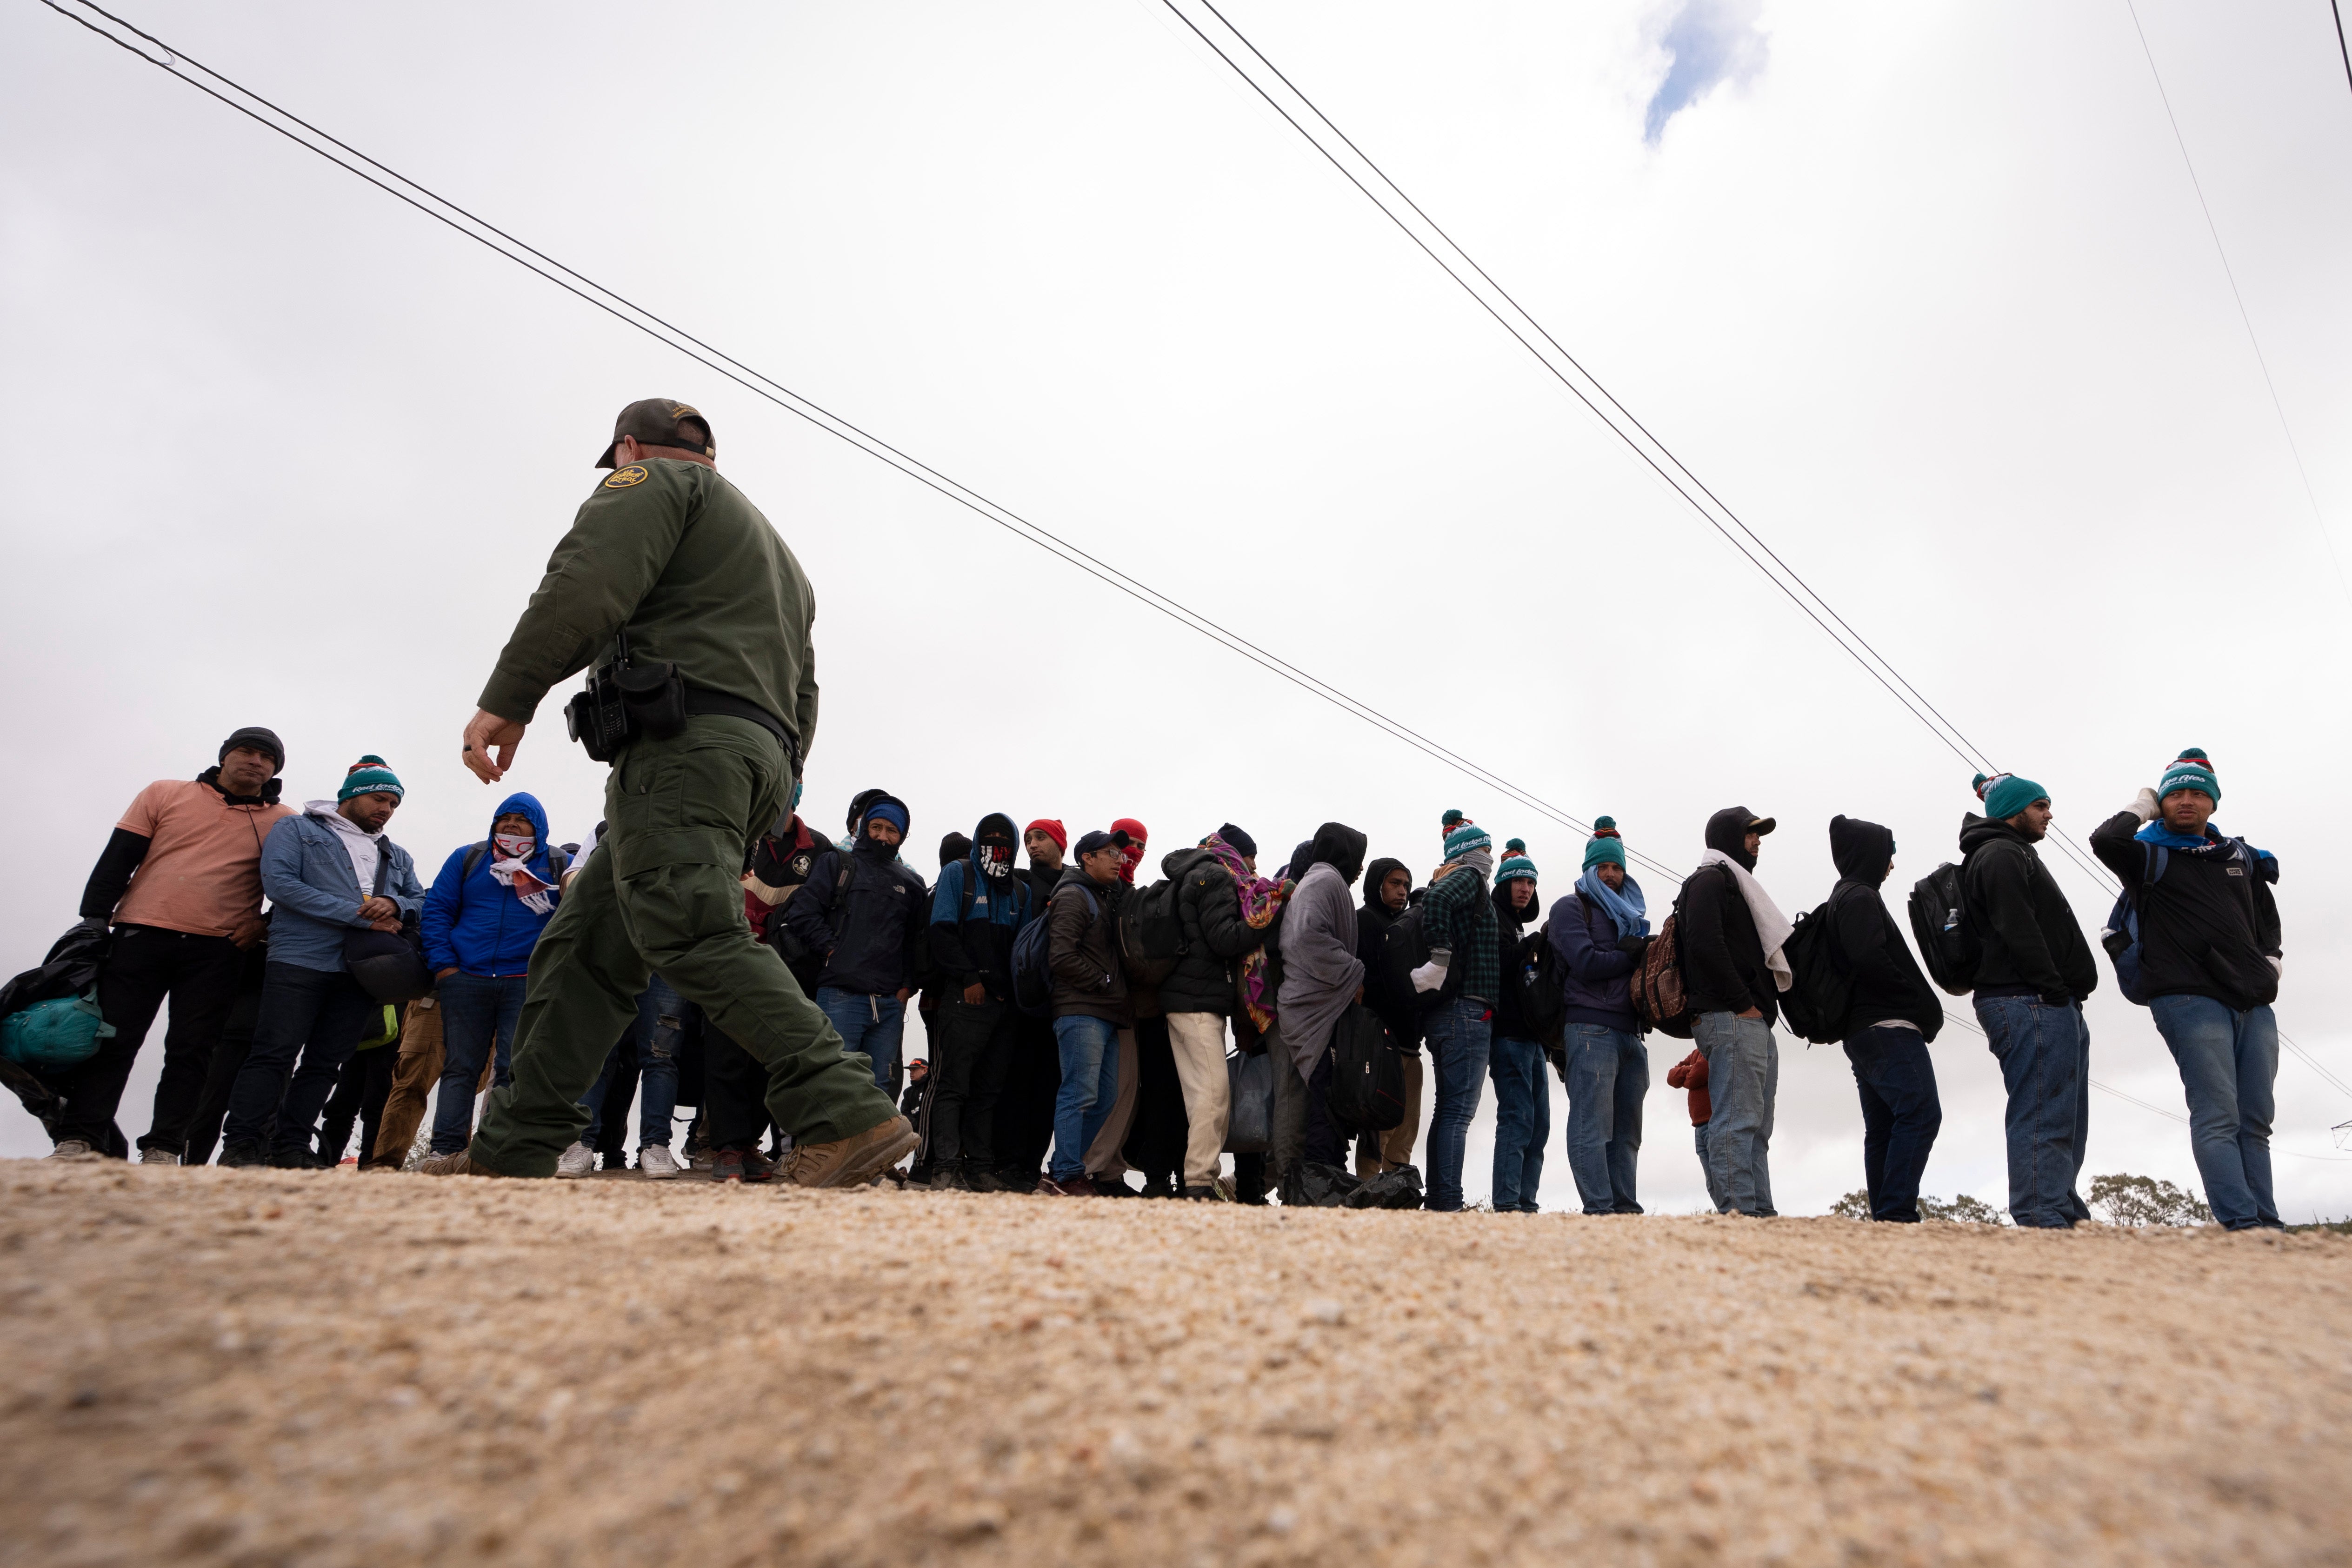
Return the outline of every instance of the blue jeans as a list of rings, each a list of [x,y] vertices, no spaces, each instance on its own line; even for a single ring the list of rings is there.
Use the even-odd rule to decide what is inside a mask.
[[[2192,1152],[2216,1221],[2231,1230],[2281,1225],[2273,1196],[2269,1141],[2274,1112],[2273,1090],[2279,1049],[2273,1013],[2268,1005],[2240,1013],[2208,996],[2177,994],[2154,997],[2148,1006],[2180,1073],[2191,1117]]]
[[[1701,1013],[1695,1022],[1694,1043],[1706,1058],[1712,1112],[1706,1144],[1711,1191],[1721,1212],[1768,1217],[1776,1214],[1769,1184],[1769,1145],[1774,1121],[1779,1060],[1777,1039],[1769,1024],[1726,1011]]]
[[[1456,1213],[1464,1207],[1462,1183],[1466,1131],[1476,1112],[1490,1054],[1492,1009],[1487,1003],[1462,997],[1442,1005],[1426,1016],[1426,1039],[1430,1045],[1436,1079],[1434,1107],[1428,1142],[1427,1209]]]
[[[1695,1148],[1702,1171],[1710,1201],[1720,1212],[1724,1205],[1719,1184],[1708,1158],[1708,1123],[1696,1123],[1693,1129]]]
[[[845,1051],[868,1056],[878,1089],[895,1097],[894,1083],[898,1068],[903,1026],[903,1004],[893,995],[868,995],[833,986],[820,986],[814,1000],[842,1037]]]
[[[639,1144],[667,1146],[672,1142],[679,1079],[679,1062],[691,1006],[658,975],[654,975],[637,1000],[638,1016],[631,1033],[637,1047],[640,1116]],[[599,1142],[604,1100],[620,1070],[620,1043],[616,1043],[594,1084],[579,1102],[590,1117],[578,1141],[593,1148]]]
[[[2091,1216],[2076,1188],[2087,1142],[2088,1037],[2079,1004],[2048,1005],[2036,996],[1975,997],[1973,1007],[2000,1067],[2008,1095],[2006,1126],[2011,1216],[2020,1227],[2063,1228]]]
[[[346,972],[316,970],[285,963],[268,963],[250,1048],[230,1090],[222,1140],[226,1146],[268,1143],[271,1154],[289,1156],[310,1147],[316,1122],[341,1071],[372,1024],[380,1025],[383,1010]]]
[[[1636,1198],[1636,1163],[1643,1132],[1643,1110],[1651,1078],[1648,1053],[1638,1035],[1589,1023],[1570,1022],[1566,1027],[1567,1086],[1570,1107],[1566,1143],[1569,1163],[1585,1215],[1643,1213]]]
[[[1496,1212],[1538,1213],[1539,1184],[1549,1131],[1549,1110],[1545,1053],[1539,1044],[1528,1040],[1496,1036],[1492,1042],[1489,1066],[1496,1094],[1496,1121],[1494,1144],[1492,1205]]]
[[[435,1113],[430,1150],[437,1156],[467,1147],[472,1127],[475,1090],[486,1060],[494,1058],[493,1088],[510,1084],[509,1054],[521,1012],[527,984],[526,976],[488,977],[460,973],[440,980],[436,992],[443,1016],[445,1061]]]
[[[1920,1220],[1917,1201],[1923,1172],[1940,1125],[1940,1106],[1935,1073],[1924,1037],[1918,1030],[1896,1026],[1874,1026],[1843,1043],[1853,1071],[1865,1125],[1864,1155],[1866,1189],[1873,1220],[1914,1223]]]
[[[1118,1078],[1118,1026],[1109,1021],[1087,1015],[1055,1018],[1054,1028],[1060,1057],[1062,1079],[1055,1107],[1053,1155],[1049,1173],[1055,1182],[1072,1181],[1085,1173],[1085,1155],[1106,1121],[1117,1100]]]

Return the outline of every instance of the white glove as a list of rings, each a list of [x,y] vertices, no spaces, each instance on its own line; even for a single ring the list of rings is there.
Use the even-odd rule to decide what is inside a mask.
[[[1410,972],[1416,992],[1430,992],[1440,988],[1444,984],[1450,962],[1450,950],[1433,950],[1432,961]]]
[[[2144,824],[2155,819],[2160,813],[2160,803],[2153,787],[2143,786],[2134,800],[2127,808]]]
[[[2282,957],[2273,956],[2266,956],[2266,962],[2273,967],[2275,976],[2283,981],[2284,973]]]

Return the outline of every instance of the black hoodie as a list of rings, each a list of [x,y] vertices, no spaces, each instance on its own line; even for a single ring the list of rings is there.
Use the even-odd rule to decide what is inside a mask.
[[[1364,900],[1359,910],[1357,955],[1365,967],[1366,1002],[1388,1026],[1395,1040],[1408,1048],[1416,1048],[1421,1038],[1422,1024],[1416,998],[1395,996],[1391,990],[1384,955],[1384,935],[1398,915],[1380,900],[1380,889],[1391,871],[1410,870],[1402,861],[1389,858],[1374,858],[1366,868],[1362,887]]]
[[[1831,933],[1853,983],[1853,1000],[1843,1031],[1847,1038],[1889,1019],[1906,1019],[1917,1026],[1925,1041],[1933,1042],[1945,1018],[1940,1002],[1907,946],[1880,892],[1894,856],[1895,836],[1882,825],[1839,816],[1828,826],[1833,861],[1841,876],[1830,896]]]
[[[1008,816],[994,812],[980,819],[960,858],[945,863],[929,909],[930,961],[934,971],[957,991],[978,983],[992,999],[1004,1001],[1012,998],[1012,951],[1019,928],[1041,910],[1026,880],[1013,868],[1011,857],[1018,847],[1018,833]],[[1003,853],[1003,874],[991,879],[982,872],[978,847],[982,841]]]
[[[2126,810],[2091,833],[2090,847],[2132,893],[2140,915],[2141,974],[2145,995],[2197,994],[2213,998],[2242,1012],[2275,1001],[2279,977],[2267,960],[2282,954],[2282,928],[2271,887],[2280,874],[2276,858],[2246,850],[2209,826],[2205,848],[2169,850],[2163,876],[2152,885],[2146,882],[2150,846],[2136,840],[2141,824],[2136,813]]]
[[[1542,920],[1543,912],[1539,894],[1529,879],[1531,896],[1524,912],[1513,909],[1510,889],[1516,877],[1489,889],[1498,925],[1498,989],[1491,1031],[1494,1037],[1528,1040],[1536,1038],[1523,1014],[1524,980],[1519,968],[1519,952],[1525,938],[1525,923],[1528,919]]]
[[[1969,918],[1983,946],[1974,991],[1977,996],[2040,994],[2046,1002],[2080,1001],[2095,991],[2098,975],[2088,942],[2064,896],[2027,837],[2010,823],[1966,813],[1958,842],[1962,856],[1962,887]]]
[[[1768,1026],[1778,1021],[1777,986],[1766,962],[1752,916],[1736,879],[1725,868],[1712,864],[1701,867],[1684,882],[1677,902],[1677,949],[1690,1009],[1694,1013],[1758,1010]],[[1757,858],[1746,850],[1744,840],[1754,815],[1740,806],[1714,813],[1706,825],[1706,842],[1752,873]]]

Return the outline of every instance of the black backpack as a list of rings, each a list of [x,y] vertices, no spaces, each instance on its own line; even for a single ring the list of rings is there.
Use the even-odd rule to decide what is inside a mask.
[[[1559,958],[1548,941],[1549,924],[1523,939],[1518,950],[1514,978],[1519,986],[1518,1007],[1519,1016],[1536,1043],[1548,1044],[1559,1038],[1565,1024],[1565,1001]]]
[[[1370,1007],[1351,1003],[1336,1024],[1329,1047],[1333,1055],[1333,1074],[1326,1102],[1335,1121],[1353,1131],[1379,1133],[1401,1125],[1405,1112],[1403,1055],[1387,1026]]]
[[[1853,1005],[1853,982],[1843,954],[1838,950],[1832,921],[1835,899],[1799,917],[1781,951],[1791,971],[1791,985],[1777,998],[1781,1017],[1791,1032],[1813,1044],[1834,1044],[1844,1038],[1846,1017]]]
[[[1052,1007],[1052,973],[1050,967],[1050,897],[1047,910],[1040,912],[1019,930],[1013,950],[1013,1001],[1022,1013],[1037,1017],[1050,1016]],[[1091,919],[1101,919],[1100,903],[1092,889],[1081,888]]]
[[[1963,865],[1946,862],[1916,883],[1906,907],[1915,939],[1929,978],[1947,993],[1958,996],[1972,993],[1982,957],[1982,943],[1969,917],[1963,892]]]
[[[1166,879],[1134,889],[1122,900],[1118,921],[1118,944],[1122,965],[1130,980],[1149,987],[1166,981],[1187,949],[1179,899],[1181,879]]]

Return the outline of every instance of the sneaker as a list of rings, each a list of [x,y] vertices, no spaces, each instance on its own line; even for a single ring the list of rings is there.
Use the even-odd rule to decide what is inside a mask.
[[[575,1142],[560,1154],[555,1174],[558,1179],[585,1179],[595,1173],[595,1153],[590,1147],[580,1142]]]
[[[1165,1176],[1148,1177],[1139,1195],[1146,1198],[1171,1198],[1176,1195],[1174,1184]]]
[[[742,1183],[746,1178],[744,1157],[740,1150],[719,1150],[713,1152],[709,1178],[714,1181],[727,1183]]]
[[[429,1157],[418,1167],[420,1173],[429,1176],[463,1176],[496,1177],[500,1173],[471,1161],[468,1149],[461,1149],[451,1152]]]
[[[1016,1191],[1015,1184],[994,1170],[983,1168],[970,1175],[965,1189],[977,1193],[1000,1193]]]
[[[1209,1202],[1223,1201],[1221,1194],[1213,1185],[1198,1186],[1184,1184],[1180,1187],[1174,1195],[1181,1200]]]
[[[165,1148],[151,1146],[142,1150],[138,1163],[142,1165],[176,1166],[183,1162],[179,1152]]]
[[[820,1144],[796,1144],[783,1168],[788,1180],[802,1187],[819,1188],[862,1185],[872,1182],[919,1145],[920,1137],[904,1116],[894,1115],[859,1134]]]
[[[959,1166],[945,1165],[937,1168],[927,1185],[930,1191],[973,1191],[971,1184]]]
[[[1128,1185],[1123,1175],[1108,1175],[1098,1178],[1087,1177],[1088,1195],[1119,1198],[1130,1198],[1139,1195],[1137,1190]]]
[[[774,1177],[777,1163],[756,1149],[745,1151],[742,1156],[743,1180],[748,1183],[767,1183]]]
[[[658,1144],[640,1145],[637,1169],[644,1179],[656,1180],[676,1179],[681,1173],[681,1168],[668,1146]]]
[[[238,1142],[226,1146],[219,1159],[219,1164],[225,1168],[252,1168],[264,1166],[267,1163],[267,1152],[258,1142]]]
[[[49,1158],[62,1161],[76,1162],[94,1161],[101,1157],[88,1140],[68,1138],[58,1141]]]
[[[1041,1180],[1036,1191],[1042,1196],[1091,1197],[1100,1195],[1098,1190],[1087,1177],[1082,1174],[1066,1181],[1058,1182],[1049,1176]]]
[[[309,1149],[287,1149],[283,1150],[272,1150],[268,1157],[267,1163],[273,1168],[293,1170],[307,1170],[316,1168],[319,1163]]]
[[[1210,1194],[1219,1201],[1230,1203],[1238,1203],[1240,1199],[1236,1184],[1233,1176],[1222,1174],[1215,1179]]]

